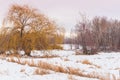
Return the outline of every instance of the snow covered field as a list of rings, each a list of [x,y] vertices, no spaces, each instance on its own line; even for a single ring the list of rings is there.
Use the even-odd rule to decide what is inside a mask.
[[[71,75],[67,74],[53,71],[49,70],[46,70],[41,68],[35,67],[31,67],[26,64],[27,65],[21,65],[16,63],[8,62],[5,60],[0,60],[0,80],[90,80],[90,78],[80,77],[81,76]],[[91,77],[91,80],[98,80],[96,79],[92,79]]]
[[[48,53],[42,54],[45,52],[37,51],[33,51],[31,55],[34,56],[41,56],[39,57],[19,57],[9,56],[5,58],[1,56],[0,63],[0,80],[120,80],[120,52],[113,52],[109,53],[99,52],[98,54],[94,55],[77,55],[76,56],[75,51],[69,50],[53,50]],[[46,56],[47,55],[49,56]],[[43,56],[45,57],[42,57]]]

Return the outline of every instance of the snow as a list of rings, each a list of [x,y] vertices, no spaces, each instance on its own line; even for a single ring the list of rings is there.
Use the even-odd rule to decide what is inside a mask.
[[[18,52],[20,55],[24,55],[25,53],[22,49],[21,51],[19,50]]]
[[[58,50],[44,51],[40,51],[34,50],[32,51],[31,52],[31,56],[39,56],[40,57],[46,55],[53,56],[51,55],[56,56],[58,56],[61,57],[59,56],[63,57],[75,54],[75,52],[71,50],[68,51],[64,50]]]
[[[74,50],[78,48],[81,49],[82,49],[82,47],[78,45],[74,44],[62,44],[64,45],[60,45],[62,46],[64,50],[72,50],[70,49]]]
[[[64,49],[66,50],[59,50],[45,51],[41,51],[33,50],[30,55],[34,57],[9,57],[9,56],[4,59],[1,56],[0,63],[0,80],[102,80],[119,80],[120,78],[120,63],[119,65],[120,59],[120,52],[99,52],[98,54],[94,55],[76,55],[75,51],[74,50]],[[39,61],[40,62],[44,62],[50,65],[46,67],[52,66],[52,68],[49,68],[47,69],[38,65]],[[50,72],[49,73],[41,75],[42,74],[35,74],[35,72],[37,69],[44,70],[48,72]],[[59,66],[57,69],[60,67],[66,71],[67,69],[67,72],[57,71],[54,69],[58,66]],[[8,62],[8,60],[10,60],[13,59],[17,62]],[[28,64],[29,63],[33,63],[32,62],[34,63],[34,67],[33,67]],[[23,61],[24,62],[26,61],[29,62],[22,66]],[[18,52],[23,55],[24,51],[23,51]],[[47,55],[48,56],[54,56],[52,57],[42,57]],[[67,48],[68,45],[66,45],[66,49]],[[18,61],[19,63],[19,64],[17,63]],[[41,63],[43,64],[45,63]],[[37,57],[38,56],[40,57]],[[38,58],[35,58],[36,57]]]
[[[42,75],[38,75],[36,74],[35,76],[34,72],[36,68],[37,67],[31,67],[27,65],[21,65],[16,63],[8,62],[4,60],[0,60],[0,80],[69,80],[69,75],[68,74],[60,73],[52,72],[49,74]],[[78,76],[71,75],[73,76],[71,77],[77,80],[90,80],[90,78],[86,78]],[[93,80],[92,78],[91,80]],[[24,71],[21,71],[22,70]]]
[[[100,52],[99,54],[93,55],[75,55],[75,52],[73,51],[66,51],[60,50],[62,51],[58,50],[60,51],[55,50],[57,51],[52,51],[51,55],[55,54],[56,55],[60,57],[46,58],[32,58],[32,59],[37,65],[37,62],[42,61],[50,64],[55,66],[55,65],[63,67],[65,69],[73,68],[74,69],[79,69],[80,71],[80,73],[81,71],[83,75],[90,75],[94,77],[95,76],[99,76],[101,78],[105,78],[103,79],[109,78],[113,79],[115,77],[116,79],[120,79],[120,63],[119,65],[120,59],[120,53],[118,52],[114,52],[108,53]],[[21,58],[21,61],[31,61],[30,59],[26,58]],[[87,59],[88,63],[84,63],[82,62],[86,61]],[[39,55],[39,53],[41,51],[37,51]]]

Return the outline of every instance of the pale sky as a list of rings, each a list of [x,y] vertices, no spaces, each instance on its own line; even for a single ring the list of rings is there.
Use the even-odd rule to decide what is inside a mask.
[[[9,9],[10,5],[18,3],[17,4],[23,5],[26,4],[34,8],[36,8],[41,12],[45,14],[47,16],[51,18],[56,21],[59,26],[65,27],[66,31],[69,32],[74,26],[78,20],[80,20],[79,12],[80,13],[85,13],[89,18],[93,18],[95,16],[106,16],[110,18],[119,19],[120,21],[120,0],[0,0],[0,24],[1,24],[3,19],[7,13],[8,9]]]

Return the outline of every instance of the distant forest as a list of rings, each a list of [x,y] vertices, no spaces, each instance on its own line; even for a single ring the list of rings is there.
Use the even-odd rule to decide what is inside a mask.
[[[97,16],[95,17],[91,20],[87,19],[87,17],[85,16],[81,16],[82,18],[82,20],[78,22],[75,26],[73,30],[71,30],[71,37],[66,39],[65,42],[66,43],[75,44],[79,46],[82,46],[83,50],[84,53],[86,54],[93,54],[97,52],[98,51],[119,51],[120,49],[120,21],[116,19],[109,19],[106,17],[99,17]],[[89,53],[88,50],[92,51]],[[77,35],[72,35],[72,34],[76,34]]]

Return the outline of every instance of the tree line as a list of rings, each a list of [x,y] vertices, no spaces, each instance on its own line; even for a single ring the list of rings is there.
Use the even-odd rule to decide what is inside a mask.
[[[91,20],[89,20],[85,17],[75,25],[74,33],[76,33],[76,36],[70,38],[72,39],[68,41],[72,43],[72,44],[76,44],[82,46],[82,47],[84,54],[93,54],[97,52],[98,51],[119,51],[120,49],[120,21],[116,19],[109,19],[106,17],[99,17],[97,16],[95,17]],[[87,51],[90,50],[90,53]]]

